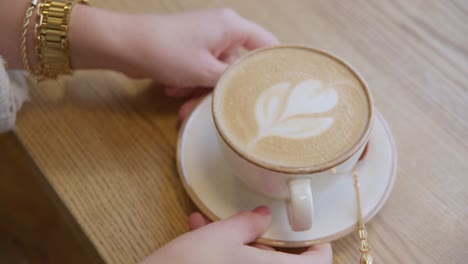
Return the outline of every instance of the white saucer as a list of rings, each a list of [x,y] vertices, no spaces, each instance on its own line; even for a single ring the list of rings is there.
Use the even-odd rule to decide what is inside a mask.
[[[215,128],[211,112],[211,96],[207,96],[196,108],[183,126],[179,138],[177,153],[177,160],[180,177],[187,192],[199,209],[209,218],[214,221],[227,218],[243,210],[250,210],[260,205],[268,205],[272,211],[273,219],[269,229],[257,242],[268,245],[282,247],[303,247],[335,240],[348,234],[355,229],[357,222],[357,206],[352,173],[340,175],[326,184],[316,184],[312,183],[314,195],[314,212],[315,216],[314,225],[311,230],[300,232],[293,232],[288,223],[284,201],[271,199],[258,194],[249,189],[233,176],[230,168],[224,160],[221,152],[218,148]],[[363,216],[367,222],[378,213],[386,201],[392,189],[396,175],[396,150],[393,137],[382,115],[376,111],[375,127],[370,137],[368,151],[359,168],[359,176],[361,189]]]

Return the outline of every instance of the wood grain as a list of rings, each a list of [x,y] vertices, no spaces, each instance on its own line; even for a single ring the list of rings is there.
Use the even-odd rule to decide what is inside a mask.
[[[384,210],[368,224],[369,237],[377,263],[464,263],[468,257],[468,176],[468,120],[465,115],[468,111],[468,1],[317,1],[297,0],[293,1],[139,0],[102,0],[95,3],[102,7],[127,12],[173,12],[198,8],[232,7],[242,15],[264,26],[273,32],[285,43],[303,43],[333,52],[346,60],[362,73],[372,89],[377,108],[383,113],[394,132],[399,152],[399,172],[394,190]],[[32,89],[32,100],[21,114],[16,134],[40,169],[44,177],[107,263],[134,263],[187,230],[186,217],[194,208],[177,177],[174,157],[178,126],[176,111],[180,102],[166,98],[148,82],[134,81],[112,72],[77,73],[73,78],[44,83]],[[355,263],[358,256],[356,236],[350,236],[334,242],[335,263]]]
[[[69,216],[60,205],[54,204],[54,200],[49,196],[53,194],[44,183],[44,179],[38,177],[37,169],[33,164],[27,153],[21,147],[12,133],[0,134],[0,176],[1,180],[0,189],[0,264],[56,264],[67,263],[71,264],[90,263],[101,263],[94,260],[99,258],[94,247],[84,236],[81,231]]]

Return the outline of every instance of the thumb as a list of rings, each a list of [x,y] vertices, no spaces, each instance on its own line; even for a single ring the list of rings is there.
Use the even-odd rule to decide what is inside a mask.
[[[271,221],[271,212],[269,208],[265,206],[260,206],[253,210],[252,212],[244,211],[227,219],[213,223],[207,226],[210,232],[219,236],[224,240],[228,239],[236,243],[248,244],[266,232]]]
[[[216,83],[221,76],[229,65],[225,62],[221,61],[210,53],[209,53],[204,56],[203,62],[203,67],[197,67],[201,70],[199,73],[199,77],[196,83],[197,86],[214,87]]]

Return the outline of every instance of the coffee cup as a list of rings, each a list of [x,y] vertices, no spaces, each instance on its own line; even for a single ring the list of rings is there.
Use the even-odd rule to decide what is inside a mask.
[[[295,231],[304,231],[312,228],[314,215],[311,179],[317,177],[332,178],[339,174],[351,171],[364,149],[373,126],[374,111],[371,94],[362,77],[348,64],[334,55],[311,47],[301,46],[283,45],[256,50],[245,55],[227,69],[218,82],[213,92],[212,111],[220,146],[226,160],[231,166],[235,174],[247,187],[267,197],[284,200],[290,226]]]

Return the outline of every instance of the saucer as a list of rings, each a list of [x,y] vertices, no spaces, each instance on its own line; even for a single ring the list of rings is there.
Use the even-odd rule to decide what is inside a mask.
[[[332,181],[315,183],[312,177],[312,184],[314,203],[314,225],[309,231],[296,232],[291,229],[289,225],[284,201],[272,199],[261,195],[249,189],[234,176],[231,169],[224,159],[217,141],[216,129],[212,118],[211,107],[212,95],[203,99],[183,125],[179,137],[177,152],[177,163],[180,177],[184,187],[190,197],[203,214],[213,221],[227,218],[244,210],[251,210],[260,205],[268,205],[272,212],[272,222],[269,228],[256,242],[271,246],[284,247],[304,247],[316,244],[332,241],[345,236],[355,230],[357,223],[357,208],[356,197],[352,173],[336,175]],[[376,111],[374,128],[370,136],[367,154],[359,165],[358,171],[360,183],[363,215],[366,222],[373,218],[384,205],[393,187],[396,175],[397,154],[393,137],[382,115]]]

